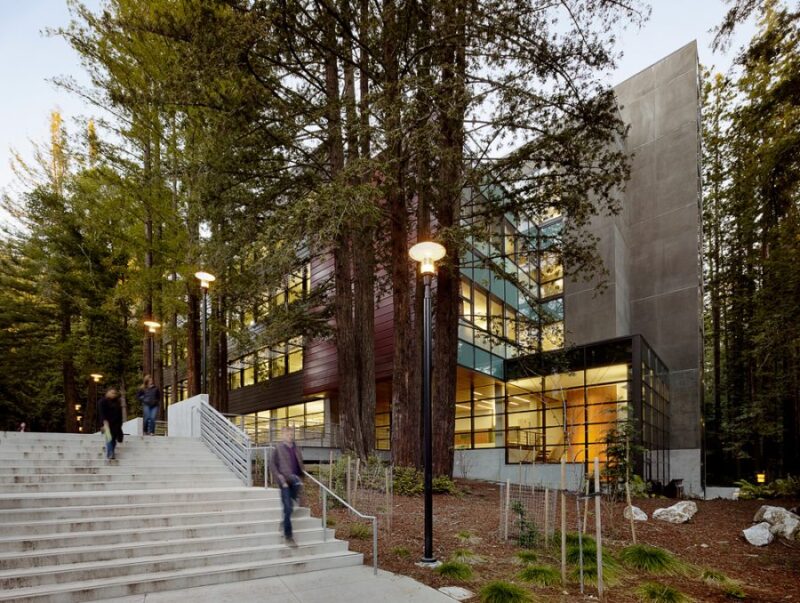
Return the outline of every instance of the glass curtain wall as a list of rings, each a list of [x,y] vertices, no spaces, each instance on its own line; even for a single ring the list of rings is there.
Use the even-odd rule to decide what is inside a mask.
[[[240,421],[244,421],[244,429],[255,445],[262,445],[280,441],[282,427],[291,426],[295,428],[295,439],[300,443],[312,444],[325,442],[325,399],[319,399],[239,416],[231,416],[231,421],[241,426]]]

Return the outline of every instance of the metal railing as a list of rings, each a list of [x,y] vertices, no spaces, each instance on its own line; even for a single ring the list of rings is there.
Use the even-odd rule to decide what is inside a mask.
[[[372,521],[373,551],[373,570],[375,575],[377,575],[378,565],[378,532],[377,517],[363,514],[357,510],[318,480],[306,471],[304,471],[305,476],[318,485],[320,489],[322,500],[322,516],[321,520],[323,532],[323,540],[327,542],[327,497],[329,494],[353,513],[363,519]]]
[[[339,448],[341,439],[338,425],[330,423],[314,425],[296,425],[292,419],[279,419],[261,418],[245,415],[230,413],[222,413],[230,422],[246,433],[252,442],[259,446],[274,444],[280,442],[282,438],[281,432],[283,427],[288,425],[294,427],[295,433],[295,440],[300,447],[334,448]]]
[[[248,487],[252,487],[252,477],[251,468],[252,450],[249,438],[246,433],[234,425],[215,409],[207,404],[200,404],[194,408],[199,413],[200,423],[200,436],[203,441],[231,470]]]

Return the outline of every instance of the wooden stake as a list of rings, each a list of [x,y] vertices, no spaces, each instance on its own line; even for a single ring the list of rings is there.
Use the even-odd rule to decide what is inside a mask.
[[[508,541],[508,529],[510,510],[510,479],[507,479],[506,483],[505,502],[505,510],[504,514],[505,518],[504,527],[504,540]]]
[[[561,496],[561,561],[562,585],[566,585],[567,581],[566,539],[567,524],[566,517],[566,496],[565,492],[566,484],[566,459],[562,456],[561,463],[561,478],[560,482]]]
[[[589,501],[590,483],[591,479],[588,473],[585,476],[585,490],[584,509],[583,518],[582,533],[586,534],[587,530],[588,513]]]
[[[346,499],[349,504],[351,501],[351,460],[349,456],[347,458],[346,483],[346,492],[347,496]]]
[[[599,470],[599,460],[597,456],[594,459],[594,475],[595,499],[596,547],[597,551],[596,555],[597,575],[597,581],[598,595],[601,601],[604,600],[603,569],[602,558],[602,533],[601,510],[600,485]]]
[[[333,473],[334,469],[333,462],[333,452],[331,449],[329,452],[329,467],[328,486],[329,490],[333,491]]]
[[[544,492],[544,512],[545,516],[544,523],[545,547],[549,546],[550,527],[549,516],[549,489],[545,487]]]
[[[633,510],[631,499],[629,482],[626,480],[625,486],[626,490],[626,496],[628,508],[629,509],[630,525],[633,545],[637,543],[635,528]]]

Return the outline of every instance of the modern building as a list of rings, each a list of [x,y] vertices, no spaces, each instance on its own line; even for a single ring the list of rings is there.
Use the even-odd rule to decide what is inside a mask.
[[[637,473],[660,483],[682,478],[686,492],[701,493],[701,435],[702,309],[699,76],[696,43],[691,43],[615,87],[620,113],[630,132],[623,144],[632,157],[631,178],[621,199],[620,214],[595,218],[588,228],[598,239],[598,249],[607,273],[603,279],[582,281],[566,278],[559,256],[552,251],[552,241],[562,227],[564,218],[555,214],[521,220],[510,217],[495,224],[489,242],[474,242],[462,261],[462,315],[459,328],[458,373],[455,420],[456,474],[495,480],[518,477],[522,471],[532,482],[556,484],[565,457],[573,485],[595,456],[605,463],[607,433],[627,422],[644,451],[637,460]],[[306,438],[326,446],[335,432],[337,373],[335,345],[331,342],[291,340],[272,349],[231,351],[229,406],[257,441],[269,441],[283,424],[294,424]],[[393,331],[390,295],[376,304],[376,448],[389,449]],[[332,262],[314,262],[291,278],[255,314],[268,317],[271,306],[287,303],[330,275]],[[180,383],[165,386],[168,400],[181,399]],[[486,266],[492,261],[512,278],[501,278]],[[480,195],[472,193],[467,203],[480,203]]]

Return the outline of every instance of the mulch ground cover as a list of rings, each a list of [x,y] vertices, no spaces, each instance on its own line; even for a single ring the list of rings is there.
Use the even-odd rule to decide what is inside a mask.
[[[791,507],[799,503],[795,500],[747,501],[697,501],[698,512],[689,523],[676,525],[650,519],[646,522],[636,522],[637,541],[666,549],[691,566],[689,573],[674,576],[648,575],[622,567],[617,584],[606,588],[606,600],[620,603],[639,601],[637,590],[643,582],[654,582],[673,586],[696,601],[800,602],[800,543],[777,539],[768,547],[758,548],[747,543],[741,535],[742,529],[750,526],[755,513],[762,504]],[[590,600],[597,595],[596,587],[587,584],[581,596],[574,566],[569,567],[570,578],[566,586],[542,587],[526,583],[517,576],[524,566],[515,554],[522,550],[513,540],[504,541],[499,530],[500,506],[499,486],[483,482],[457,480],[461,495],[434,495],[434,547],[437,558],[447,561],[458,549],[467,549],[483,560],[473,566],[473,575],[468,581],[445,578],[430,570],[416,565],[423,552],[423,497],[394,496],[390,532],[384,522],[379,531],[379,568],[412,577],[432,587],[461,586],[475,592],[492,580],[511,581],[528,589],[534,601],[555,602]],[[624,503],[604,500],[602,513],[604,550],[616,559],[620,550],[631,543],[630,523],[623,518]],[[350,527],[359,522],[344,509],[331,509],[328,514],[338,537],[349,541],[351,549],[364,553],[366,565],[372,563],[372,534]],[[704,583],[699,574],[704,569],[715,569],[738,583],[745,599],[730,597],[720,585]],[[533,548],[538,563],[552,566],[560,572],[560,550],[557,546]],[[674,500],[645,498],[632,501],[651,516],[655,509],[674,504]],[[308,491],[308,499],[314,515],[320,517],[320,506],[312,489]],[[569,532],[576,524],[574,498],[567,506]],[[590,536],[594,533],[595,516],[590,511],[588,524]]]

